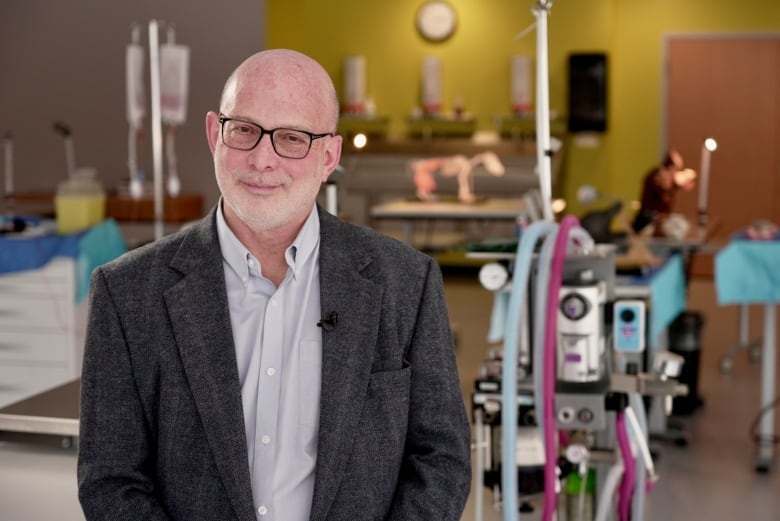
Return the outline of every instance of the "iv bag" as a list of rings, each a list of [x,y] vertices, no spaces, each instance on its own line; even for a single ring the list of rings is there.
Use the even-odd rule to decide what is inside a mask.
[[[531,68],[530,59],[527,55],[517,55],[511,57],[510,87],[512,108],[514,113],[522,113],[529,112],[531,108]]]
[[[366,73],[366,57],[360,56],[347,56],[344,61],[344,108],[347,113],[362,113],[365,107]]]
[[[161,115],[163,123],[171,125],[180,125],[186,121],[186,110],[188,94],[189,50],[188,46],[167,43],[160,45],[160,69]]]
[[[441,63],[438,57],[431,56],[427,56],[423,58],[421,73],[422,71],[422,103],[424,112],[430,115],[439,113],[442,107],[441,84]]]
[[[138,44],[131,44],[127,46],[126,55],[127,107],[127,120],[131,127],[140,129],[145,113],[144,74],[143,76],[144,58],[143,48]]]

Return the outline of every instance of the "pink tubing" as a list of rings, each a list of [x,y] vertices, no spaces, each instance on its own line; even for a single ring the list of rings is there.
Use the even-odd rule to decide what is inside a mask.
[[[620,451],[624,466],[624,472],[622,481],[620,486],[618,504],[618,513],[620,521],[630,521],[632,500],[635,485],[636,475],[636,466],[631,449],[624,412],[619,410],[616,415],[616,420],[615,424],[617,441]]]
[[[571,215],[567,215],[561,220],[556,239],[551,265],[547,307],[547,322],[545,332],[545,347],[543,368],[544,380],[543,384],[542,410],[544,417],[545,462],[544,475],[544,499],[542,515],[542,521],[552,521],[556,510],[557,453],[556,434],[556,423],[554,401],[555,392],[556,370],[557,318],[559,300],[559,293],[562,285],[563,269],[570,230],[579,225],[578,219]]]

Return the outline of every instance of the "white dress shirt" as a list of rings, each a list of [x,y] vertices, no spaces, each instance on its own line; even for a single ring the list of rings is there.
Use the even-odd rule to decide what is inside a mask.
[[[278,288],[263,275],[260,263],[235,236],[225,221],[220,200],[217,216],[217,227],[222,255],[241,390],[251,481],[256,518],[263,521],[308,521],[311,507],[317,451],[322,356],[322,335],[317,323],[320,319],[319,253],[320,223],[315,206],[292,245],[286,250],[287,274]]]

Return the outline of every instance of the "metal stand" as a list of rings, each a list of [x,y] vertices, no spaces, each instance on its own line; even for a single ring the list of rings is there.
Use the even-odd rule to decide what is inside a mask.
[[[337,166],[328,178],[325,184],[326,200],[326,210],[331,214],[338,217],[338,183],[340,182],[346,171],[341,165],[337,165]]]
[[[764,274],[775,273],[780,243],[774,240],[767,241],[742,240],[738,238],[734,240],[715,257],[715,278],[718,291],[718,301],[721,305],[737,303],[742,306],[740,317],[740,341],[746,344],[747,334],[747,305],[761,303],[764,307],[763,341],[761,351],[762,362],[761,375],[761,390],[758,423],[758,445],[754,462],[755,470],[760,473],[768,472],[773,465],[774,445],[777,441],[774,429],[776,398],[776,307],[780,300],[780,282]]]
[[[756,362],[761,359],[762,343],[762,338],[758,338],[751,340],[749,338],[749,308],[748,304],[741,304],[739,312],[739,339],[738,343],[729,347],[720,360],[720,369],[722,374],[728,374],[732,371],[734,362],[733,359],[740,352],[747,351],[751,361]]]
[[[551,161],[552,152],[550,142],[549,76],[548,51],[547,18],[553,3],[552,0],[539,0],[537,4],[532,10],[537,20],[536,26],[537,38],[537,66],[536,75],[537,89],[536,112],[536,135],[538,168],[541,197],[543,204],[544,220],[553,221],[554,217],[552,210]]]
[[[755,462],[755,471],[765,473],[771,469],[773,462],[775,437],[774,432],[774,423],[775,417],[774,406],[776,387],[776,337],[775,304],[766,304],[765,309],[762,357],[761,412],[759,443],[758,453]]]
[[[152,125],[153,169],[154,176],[153,181],[155,225],[155,239],[159,240],[164,234],[163,148],[161,106],[160,73],[159,40],[159,30],[157,21],[153,20],[149,22],[149,37],[151,96],[151,121]]]

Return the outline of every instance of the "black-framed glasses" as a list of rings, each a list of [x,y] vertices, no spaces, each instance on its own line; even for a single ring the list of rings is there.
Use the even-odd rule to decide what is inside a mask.
[[[219,121],[222,127],[222,141],[227,147],[244,151],[249,151],[255,148],[267,133],[270,137],[273,149],[281,157],[292,159],[301,159],[306,157],[314,140],[328,136],[333,136],[333,133],[327,133],[317,134],[302,130],[283,128],[279,128],[268,130],[255,123],[235,118],[231,118],[220,114]]]

